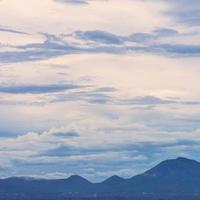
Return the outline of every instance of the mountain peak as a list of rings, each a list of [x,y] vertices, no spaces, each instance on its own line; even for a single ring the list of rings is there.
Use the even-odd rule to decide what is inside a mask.
[[[171,174],[177,174],[175,175],[182,174],[186,173],[193,174],[193,172],[195,172],[200,170],[200,163],[194,160],[182,157],[177,157],[179,158],[166,160],[160,163],[153,168],[149,170],[144,173],[146,175],[158,175],[167,176]]]
[[[191,161],[193,160],[183,157],[178,157],[175,159],[173,160],[182,161]]]
[[[77,175],[73,175],[71,176],[65,180],[71,183],[79,183],[77,182],[82,183],[91,183],[89,181],[81,176]]]
[[[162,162],[164,162],[179,163],[191,165],[193,164],[194,166],[194,164],[197,165],[195,164],[199,165],[200,163],[198,161],[191,159],[183,157],[177,157],[179,158],[164,161]]]
[[[73,179],[85,179],[81,176],[77,175],[72,175],[68,178]]]
[[[125,179],[119,176],[115,175],[114,175],[110,177],[101,183],[111,184],[116,183],[118,183],[124,181]]]

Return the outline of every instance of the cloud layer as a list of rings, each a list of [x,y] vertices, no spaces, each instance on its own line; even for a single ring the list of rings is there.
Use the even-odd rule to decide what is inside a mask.
[[[19,62],[41,60],[43,60],[54,57],[71,54],[98,53],[123,54],[128,54],[144,53],[168,56],[179,57],[198,57],[200,52],[200,46],[197,44],[185,44],[184,41],[182,43],[178,43],[170,42],[178,38],[185,38],[189,37],[198,36],[198,33],[178,33],[176,30],[167,28],[160,28],[155,30],[151,33],[135,33],[128,36],[121,36],[113,34],[108,32],[96,30],[94,31],[77,31],[73,33],[57,35],[43,34],[46,38],[43,42],[39,43],[31,43],[26,45],[11,47],[10,51],[4,51],[0,52],[1,63]]]
[[[19,0],[15,2],[8,0],[0,2],[0,114],[0,177],[15,176],[32,176],[38,178],[62,178],[74,174],[79,174],[93,181],[99,181],[114,174],[130,177],[147,169],[164,159],[181,156],[199,159],[200,133],[199,119],[200,115],[199,62],[200,47],[199,10],[199,1],[180,0],[174,1],[153,0],[149,1],[133,0],[110,0],[78,1],[64,0],[29,0]]]

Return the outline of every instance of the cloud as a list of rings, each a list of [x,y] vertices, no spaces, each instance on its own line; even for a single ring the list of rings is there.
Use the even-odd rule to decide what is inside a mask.
[[[141,43],[154,42],[162,38],[169,37],[179,36],[179,34],[176,30],[169,28],[157,28],[151,33],[135,33],[130,35],[130,36],[126,39],[137,43]]]
[[[0,85],[0,91],[1,93],[18,94],[33,94],[50,93],[54,93],[63,91],[68,90],[76,89],[82,87],[74,84],[52,84],[50,85],[14,85],[4,86]]]
[[[82,5],[83,3],[83,5],[88,4],[88,1],[86,0],[54,0],[57,2],[62,3],[71,4],[80,5],[78,4]]]
[[[179,34],[179,32],[173,29],[169,28],[158,28],[153,31],[156,36],[161,37],[169,37],[178,36]]]
[[[124,102],[124,104],[128,103],[126,104],[139,105],[155,105],[166,104],[177,103],[176,101],[161,99],[157,97],[151,96],[147,96],[143,97],[138,97],[130,99],[126,99],[121,101],[122,105]]]
[[[56,135],[57,132],[70,133],[70,129],[61,127],[40,133],[28,133],[24,135],[7,139],[3,138],[0,143],[2,164],[6,161],[10,163],[10,166],[8,170],[9,175],[13,174],[9,171],[12,171],[14,166],[16,170],[20,169],[21,167],[22,171],[17,171],[17,175],[30,175],[30,170],[33,177],[43,177],[44,173],[49,175],[45,178],[56,177],[60,178],[64,177],[68,174],[78,174],[83,175],[88,178],[93,178],[95,181],[106,178],[110,175],[117,174],[125,177],[132,176],[149,168],[161,160],[179,155],[185,155],[190,152],[192,156],[199,151],[200,142],[198,138],[199,130],[194,131],[189,134],[185,132],[181,134],[177,132],[164,132],[160,133],[158,130],[154,130],[153,133],[149,131],[147,132],[151,135],[143,139],[144,134],[144,130],[137,130],[137,135],[134,135],[134,128],[131,130],[124,130],[124,134],[117,134],[117,129],[110,132],[95,131],[96,133],[94,136],[90,134],[91,138],[89,139],[79,130],[78,137],[68,137],[64,138]],[[91,132],[91,128],[85,127],[85,131]],[[88,169],[92,169],[89,174]],[[160,136],[162,133],[162,139]]]
[[[6,32],[20,34],[25,34],[26,36],[27,33],[20,31],[14,30],[9,28],[5,28],[0,26],[0,32]]]
[[[168,28],[157,28],[151,33],[135,33],[127,36],[123,36],[117,35],[107,32],[98,30],[90,31],[77,31],[71,34],[67,34],[55,35],[43,33],[42,34],[45,38],[44,42],[40,43],[35,43],[24,45],[14,47],[16,51],[0,51],[0,60],[2,63],[31,61],[40,60],[45,60],[49,58],[56,57],[69,54],[99,53],[120,54],[130,54],[141,53],[156,54],[165,56],[188,57],[195,57],[199,56],[200,52],[200,48],[198,44],[183,44],[185,43],[178,44],[169,42],[171,38],[185,37],[185,34],[178,33],[176,30]]]
[[[83,153],[83,152],[81,153],[80,149],[73,150],[73,148],[69,146],[70,147],[64,146],[61,146],[57,147],[53,149],[48,150],[45,152],[41,153],[42,156],[55,157],[63,157],[67,156],[82,155]]]
[[[130,34],[129,38],[131,41],[139,43],[143,43],[151,41],[154,41],[157,37],[158,36],[148,33],[135,33],[131,35]]]
[[[169,104],[180,105],[199,105],[200,101],[185,101],[178,99],[164,99],[154,96],[137,96],[133,98],[122,98],[116,97],[113,95],[117,90],[113,88],[109,88],[103,87],[104,88],[100,88],[84,91],[77,91],[66,94],[60,94],[55,97],[52,101],[52,103],[55,102],[62,102],[71,101],[75,102],[76,101],[80,101],[87,102],[91,104],[95,104],[116,105],[121,105],[128,106],[126,105],[152,106],[165,105]]]
[[[198,57],[200,54],[200,45],[190,45],[174,44],[158,44],[160,45],[155,45],[147,47],[146,49],[147,53],[149,51],[151,53],[157,53],[161,55],[165,55],[183,57]]]
[[[77,137],[80,135],[74,130],[70,130],[72,131],[62,132],[54,132],[54,136],[59,137],[64,137],[67,138],[65,137],[70,138]]]
[[[200,54],[200,49],[198,44],[185,44],[184,41],[182,43],[170,42],[173,38],[173,41],[181,37],[189,37],[191,33],[183,34],[185,33],[180,33],[174,29],[161,27],[155,29],[150,33],[134,33],[127,36],[118,35],[108,32],[100,30],[80,31],[76,31],[70,34],[52,35],[54,34],[40,33],[46,39],[40,43],[31,43],[24,45],[20,45],[16,46],[10,45],[11,50],[7,51],[2,50],[0,53],[0,62],[4,63],[21,62],[30,61],[45,60],[54,57],[70,54],[98,53],[121,54],[130,54],[141,53],[155,54],[167,56],[186,57],[196,57]],[[191,34],[191,36],[195,34]]]
[[[197,11],[199,2],[192,3],[186,0],[174,1],[156,1],[126,0],[123,4],[119,1],[102,1],[68,0],[46,1],[32,0],[24,7],[20,7],[21,3],[16,4],[14,13],[12,1],[3,1],[0,14],[2,19],[10,26],[0,27],[1,42],[0,47],[0,123],[0,176],[31,175],[35,177],[65,177],[69,174],[79,174],[94,180],[99,180],[111,175],[116,174],[128,177],[145,170],[162,160],[166,158],[181,156],[187,156],[199,159],[199,115],[199,72],[198,59],[200,52],[199,44],[198,15]],[[28,11],[33,10],[37,8],[37,13]]]
[[[175,17],[176,21],[177,21],[180,23],[182,23],[195,26],[199,26],[200,24],[200,10],[199,6],[200,4],[198,0],[190,0],[192,1],[184,0],[179,0],[175,1],[170,1],[170,5],[171,7],[170,11],[168,11],[169,14]]]
[[[116,35],[106,32],[98,30],[94,30],[96,31],[77,31],[75,34],[77,38],[84,40],[88,40],[97,42],[105,44],[116,44],[118,45],[123,43],[123,39],[120,37]]]
[[[72,174],[68,173],[56,172],[53,172],[49,173],[44,173],[40,175],[32,175],[31,177],[38,179],[55,179],[53,180],[57,179],[61,179],[70,177]]]
[[[75,104],[77,109],[71,108],[72,104],[68,103],[62,108],[64,112],[58,115],[65,120],[66,127],[54,128],[50,130],[38,132],[31,132],[17,136],[8,138],[1,138],[0,144],[1,154],[1,159],[11,162],[11,169],[3,173],[12,176],[14,166],[16,175],[30,175],[39,176],[56,172],[63,174],[63,175],[72,173],[82,175],[93,180],[101,180],[115,173],[124,177],[131,176],[148,168],[156,162],[167,158],[185,154],[189,151],[196,152],[195,148],[199,147],[199,130],[185,130],[185,126],[191,127],[191,124],[181,123],[173,118],[177,115],[170,114],[171,110],[166,107],[181,99],[175,99],[171,100],[158,98],[153,96],[141,96],[124,103],[125,108],[120,105],[108,106],[98,106],[97,104],[87,107],[85,103]],[[130,106],[126,107],[126,104],[131,105],[161,105],[156,108],[148,111],[131,108]],[[100,93],[104,93],[108,95],[118,92],[115,88],[109,87],[96,88],[93,92]],[[116,119],[107,117],[108,114],[117,115]],[[85,170],[89,168],[95,169],[90,174]],[[163,112],[162,109],[166,109],[167,113]],[[80,112],[77,117],[77,110]],[[73,103],[78,98],[78,94]],[[104,113],[101,118],[100,113]],[[35,112],[38,112],[36,108]]]

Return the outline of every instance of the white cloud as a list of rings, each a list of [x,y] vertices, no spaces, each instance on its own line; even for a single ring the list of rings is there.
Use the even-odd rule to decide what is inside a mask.
[[[143,2],[139,0],[135,1],[127,0],[122,4],[120,0],[102,1],[91,1],[88,6],[72,6],[74,5],[63,6],[63,4],[59,4],[51,0],[38,1],[40,0],[31,1],[19,0],[16,3],[11,0],[1,2],[0,15],[0,24],[19,28],[31,31],[38,32],[60,33],[73,31],[78,29],[81,30],[87,30],[96,29],[108,31],[116,33],[126,34],[136,31],[138,32],[151,30],[153,26],[160,26],[163,24],[167,25],[169,20],[159,13],[167,8],[161,2]],[[141,22],[137,22],[139,18]],[[5,24],[5,19],[7,24]]]

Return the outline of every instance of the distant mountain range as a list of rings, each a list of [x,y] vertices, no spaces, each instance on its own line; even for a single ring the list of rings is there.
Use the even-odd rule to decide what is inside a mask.
[[[177,200],[181,199],[200,199],[200,162],[184,158],[176,158],[178,159],[168,160],[162,162],[153,168],[141,174],[128,179],[124,179],[117,176],[113,176],[100,183],[92,183],[85,179],[77,175],[74,175],[66,179],[52,180],[24,178],[14,178],[0,179],[0,200],[53,200],[76,199],[104,199],[108,200],[113,199],[155,199],[155,200],[162,199],[173,199]]]

